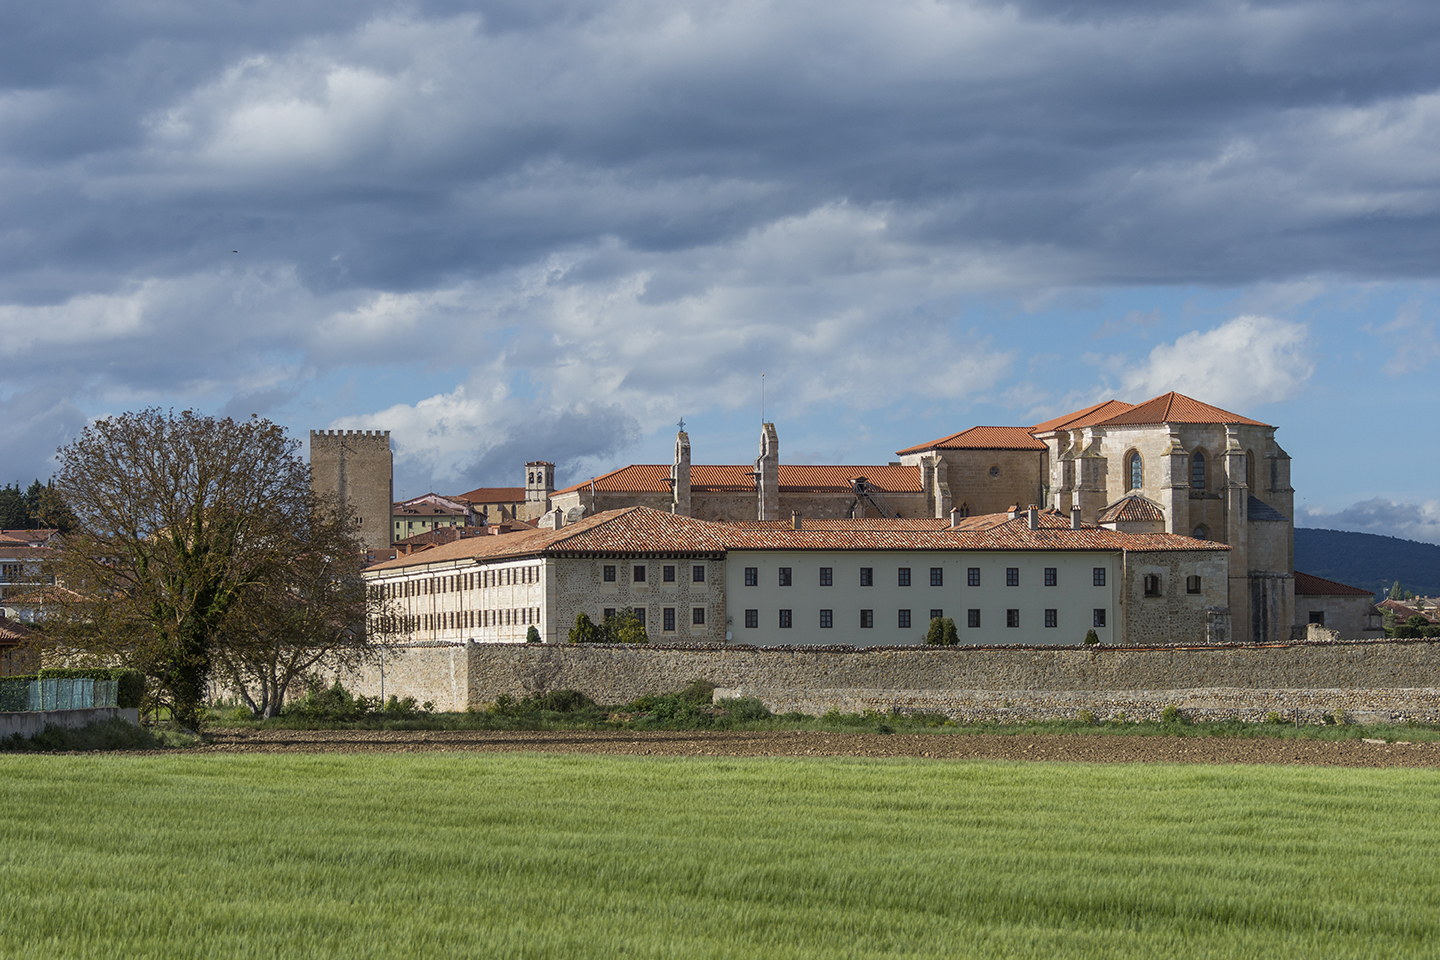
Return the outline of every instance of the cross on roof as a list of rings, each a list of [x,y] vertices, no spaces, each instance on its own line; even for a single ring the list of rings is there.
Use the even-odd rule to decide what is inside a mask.
[[[683,415],[678,422],[678,427],[681,432],[683,432],[685,427],[685,422],[684,422]]]

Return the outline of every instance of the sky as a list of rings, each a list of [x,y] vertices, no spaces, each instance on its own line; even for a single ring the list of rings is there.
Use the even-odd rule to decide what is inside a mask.
[[[525,460],[554,460],[561,486],[630,462],[668,462],[682,416],[698,462],[741,463],[756,457],[762,415],[776,423],[784,462],[884,464],[897,450],[978,424],[1031,424],[1112,396],[1135,403],[1172,389],[1271,424],[1292,459],[1298,523],[1440,542],[1440,445],[1434,441],[1440,355],[1440,4],[1407,0],[1281,3],[957,2],[519,0],[487,3],[338,0],[54,0],[0,5],[0,484],[49,477],[59,449],[95,418],[149,406],[274,419],[304,439],[312,427],[392,430],[398,497],[522,483]]]

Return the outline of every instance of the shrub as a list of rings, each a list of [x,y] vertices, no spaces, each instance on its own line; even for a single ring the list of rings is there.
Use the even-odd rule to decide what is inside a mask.
[[[950,646],[957,645],[959,641],[958,632],[953,619],[948,617],[942,618],[932,618],[925,639],[926,645]]]
[[[721,700],[718,705],[727,713],[730,720],[734,722],[742,722],[762,720],[772,716],[771,712],[758,698],[748,697]]]
[[[1093,628],[1088,630],[1082,643],[1087,646],[1091,646],[1098,645],[1100,641],[1098,635]]]
[[[582,611],[576,614],[574,626],[569,632],[568,641],[573,644],[582,643],[596,643],[605,642],[604,631],[591,620],[587,614]]]
[[[626,607],[614,617],[606,618],[603,628],[607,642],[616,643],[649,643],[645,627],[639,620],[632,608]]]
[[[535,625],[531,625],[527,630],[526,639],[526,643],[541,643],[541,638],[538,629]]]
[[[540,710],[562,713],[569,713],[589,709],[596,706],[595,702],[583,693],[573,690],[559,690],[526,698],[520,702],[521,709]]]
[[[1161,722],[1166,723],[1178,723],[1183,724],[1188,722],[1186,717],[1176,705],[1171,704],[1164,707],[1161,713]]]
[[[1272,711],[1267,714],[1265,722],[1268,724],[1280,724],[1284,722],[1279,713]]]
[[[1094,726],[1097,722],[1096,716],[1090,709],[1081,709],[1077,715],[1077,719],[1080,723],[1089,726]]]

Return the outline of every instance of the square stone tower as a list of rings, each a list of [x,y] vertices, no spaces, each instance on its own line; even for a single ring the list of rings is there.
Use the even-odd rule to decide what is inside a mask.
[[[312,489],[318,494],[334,494],[347,501],[356,512],[360,522],[359,537],[368,548],[387,548],[391,545],[393,490],[393,460],[388,431],[312,431],[310,435],[310,464]]]

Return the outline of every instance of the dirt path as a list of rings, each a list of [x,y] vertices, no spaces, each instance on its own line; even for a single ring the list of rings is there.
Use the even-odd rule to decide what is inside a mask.
[[[1359,741],[1305,741],[1301,740],[1062,735],[865,734],[806,732],[697,732],[349,731],[307,731],[213,729],[202,752],[320,752],[523,751],[663,756],[838,756],[1136,763],[1140,762],[1286,764],[1364,767],[1440,767],[1440,743],[1388,744]]]

